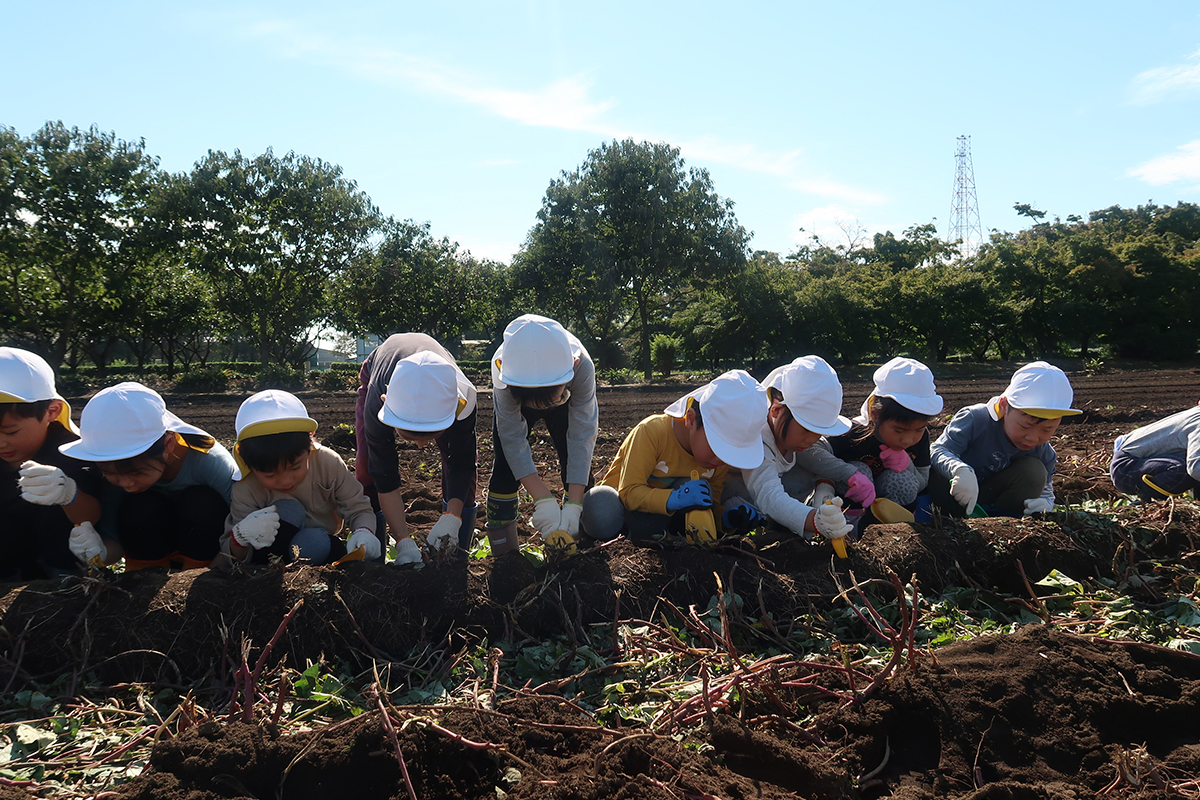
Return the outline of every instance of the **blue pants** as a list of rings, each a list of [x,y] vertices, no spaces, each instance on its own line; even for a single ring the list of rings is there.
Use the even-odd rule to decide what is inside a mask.
[[[307,514],[301,502],[291,499],[282,499],[274,503],[280,520],[279,530],[274,543],[268,547],[255,550],[251,558],[251,563],[266,564],[272,555],[281,557],[290,562],[295,554],[295,560],[318,564],[323,564],[341,557],[345,552],[345,544],[322,528],[303,527]]]
[[[1174,495],[1197,489],[1200,485],[1188,472],[1185,460],[1177,456],[1161,455],[1142,458],[1128,454],[1120,448],[1124,437],[1119,437],[1116,441],[1109,474],[1117,490],[1125,494],[1135,495],[1144,501],[1165,499],[1166,495],[1156,491],[1142,481],[1142,475],[1148,475],[1157,486]]]

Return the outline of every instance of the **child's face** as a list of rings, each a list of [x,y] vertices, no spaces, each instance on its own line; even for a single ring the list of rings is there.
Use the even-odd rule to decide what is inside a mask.
[[[150,488],[161,479],[166,468],[166,462],[160,459],[145,458],[137,463],[132,469],[126,468],[119,470],[110,462],[100,464],[100,471],[109,482],[128,493],[141,493]]]
[[[919,442],[926,431],[926,422],[921,420],[902,422],[895,420],[886,420],[876,425],[876,437],[885,445],[893,450],[906,450]]]
[[[0,420],[0,460],[13,467],[17,467],[24,462],[29,460],[41,449],[45,442],[50,422],[56,419],[61,408],[52,404],[42,418],[20,417],[6,412]]]
[[[1003,419],[1004,432],[1009,441],[1020,450],[1029,450],[1046,443],[1054,436],[1061,422],[1061,418],[1055,419],[1043,419],[1032,416],[1012,407],[1008,407]]]
[[[805,428],[793,418],[786,405],[780,402],[773,402],[768,413],[769,424],[774,435],[777,447],[783,456],[809,448],[819,440],[821,435]]]
[[[252,470],[259,482],[264,488],[285,493],[292,493],[307,476],[311,451],[307,451],[291,462],[281,462],[275,470],[268,472]]]
[[[694,410],[689,409],[685,419],[685,423],[688,433],[688,440],[686,448],[699,464],[706,469],[714,469],[724,466],[724,462],[713,453],[704,428],[697,426]]]

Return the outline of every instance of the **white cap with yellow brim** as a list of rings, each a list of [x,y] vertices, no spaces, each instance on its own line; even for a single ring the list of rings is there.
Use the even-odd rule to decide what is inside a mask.
[[[285,391],[272,389],[263,391],[251,396],[240,405],[235,421],[235,429],[238,443],[250,438],[286,432],[315,432],[318,426],[317,422],[308,416],[305,406],[295,395]],[[239,470],[234,475],[234,480],[240,480],[250,472],[240,454],[239,445],[235,445],[233,454]]]
[[[0,403],[29,403],[52,400],[62,400],[63,408],[56,420],[69,430],[77,434],[78,429],[71,419],[71,411],[68,403],[56,390],[53,370],[41,356],[26,350],[10,347],[0,347]]]

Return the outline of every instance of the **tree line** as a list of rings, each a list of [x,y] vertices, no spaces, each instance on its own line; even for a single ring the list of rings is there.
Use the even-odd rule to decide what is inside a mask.
[[[423,223],[386,217],[339,167],[309,156],[210,152],[187,173],[169,173],[137,142],[55,121],[27,137],[0,126],[0,340],[42,352],[54,365],[105,368],[116,358],[139,366],[161,362],[169,373],[250,351],[263,367],[300,365],[313,350],[313,334],[323,326],[361,336],[423,330],[454,348],[463,337],[496,340],[508,320],[530,310],[555,317],[577,331],[603,367],[633,366],[645,374],[675,358],[695,368],[766,365],[811,352],[845,364],[906,353],[937,362],[953,355],[1007,359],[1108,353],[1133,359],[1194,357],[1200,335],[1200,206],[1189,203],[1108,208],[1062,221],[1021,202],[1013,207],[1031,226],[1015,233],[995,231],[975,255],[960,258],[958,244],[940,239],[932,222],[867,238],[847,229],[844,243],[812,241],[787,255],[748,249],[751,236],[736,220],[733,202],[718,195],[706,170],[687,166],[676,148],[663,144],[610,141],[591,151],[581,165],[551,181],[523,245],[509,265],[476,257]]]

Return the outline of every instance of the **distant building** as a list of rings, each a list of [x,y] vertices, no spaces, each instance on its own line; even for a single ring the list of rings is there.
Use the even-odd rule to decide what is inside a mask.
[[[316,348],[312,355],[308,359],[307,365],[309,370],[328,370],[333,362],[343,362],[348,360],[348,354],[344,352],[336,351],[325,348]]]

